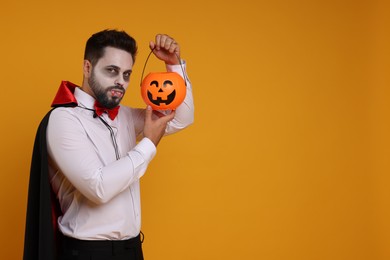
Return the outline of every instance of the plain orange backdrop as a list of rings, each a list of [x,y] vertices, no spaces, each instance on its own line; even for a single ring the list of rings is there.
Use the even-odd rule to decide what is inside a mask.
[[[187,61],[189,74],[193,85],[196,108],[195,124],[185,131],[166,138],[159,144],[157,156],[142,179],[142,204],[145,259],[151,260],[215,260],[219,259],[278,260],[357,260],[390,259],[390,159],[389,117],[390,113],[389,69],[390,65],[390,7],[388,1],[338,0],[279,0],[273,1],[253,0],[231,1],[122,1],[15,1],[2,2],[0,9],[1,49],[0,59],[2,125],[1,129],[0,234],[0,259],[21,259],[22,254],[27,193],[32,147],[37,126],[49,107],[61,80],[69,80],[80,85],[82,77],[82,60],[85,41],[94,32],[108,28],[123,29],[135,37],[140,47],[129,91],[122,103],[143,108],[139,90],[141,70],[148,53],[148,43],[157,32],[171,34],[182,45],[182,57]],[[151,59],[147,70],[161,70],[165,68],[155,59]]]

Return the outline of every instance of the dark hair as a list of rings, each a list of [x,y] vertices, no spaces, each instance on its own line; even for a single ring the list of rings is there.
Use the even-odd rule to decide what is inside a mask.
[[[87,41],[84,55],[84,59],[90,61],[92,65],[95,65],[99,59],[103,56],[106,47],[112,47],[120,49],[125,51],[131,54],[134,63],[137,52],[137,45],[135,39],[130,36],[124,31],[110,30],[103,30],[92,35]]]

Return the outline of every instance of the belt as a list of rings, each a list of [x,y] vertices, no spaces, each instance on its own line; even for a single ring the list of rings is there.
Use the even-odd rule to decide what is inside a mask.
[[[136,248],[141,248],[141,239],[139,234],[138,236],[127,240],[81,240],[65,236],[62,237],[62,250],[69,252],[73,252],[73,254],[82,254],[86,253],[99,255],[100,254],[107,254],[114,255],[122,253],[129,249]]]

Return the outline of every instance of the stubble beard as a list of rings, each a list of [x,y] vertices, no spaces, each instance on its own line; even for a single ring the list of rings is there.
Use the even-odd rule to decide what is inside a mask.
[[[88,80],[89,85],[96,98],[97,101],[103,106],[109,109],[111,109],[119,105],[125,93],[125,89],[123,87],[119,86],[111,86],[107,88],[105,88],[97,82],[97,81],[93,72],[91,76]],[[123,91],[123,93],[122,97],[114,97],[109,95],[109,92],[113,89],[118,89],[122,91]]]

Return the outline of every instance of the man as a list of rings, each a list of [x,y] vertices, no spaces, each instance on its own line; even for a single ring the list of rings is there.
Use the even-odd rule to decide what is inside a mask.
[[[156,148],[163,135],[173,133],[193,123],[193,103],[191,85],[185,74],[185,64],[180,64],[180,46],[170,36],[159,33],[149,45],[155,56],[165,62],[167,70],[179,73],[186,80],[187,92],[185,100],[175,111],[160,113],[149,108],[137,109],[119,105],[128,87],[137,49],[135,40],[125,32],[113,30],[105,30],[92,35],[86,45],[83,69],[83,81],[81,87],[63,81],[52,105],[55,109],[45,117],[39,129],[34,147],[34,152],[30,179],[24,259],[56,259],[58,253],[58,259],[143,259],[140,234],[141,218],[139,181],[156,152]],[[59,204],[58,218],[49,216],[58,200]],[[58,227],[60,236],[52,236]],[[50,200],[50,189],[56,197]],[[48,222],[53,218],[54,228]],[[142,140],[136,142],[140,135]],[[47,188],[48,179],[51,185]],[[58,249],[50,249],[58,245]]]

